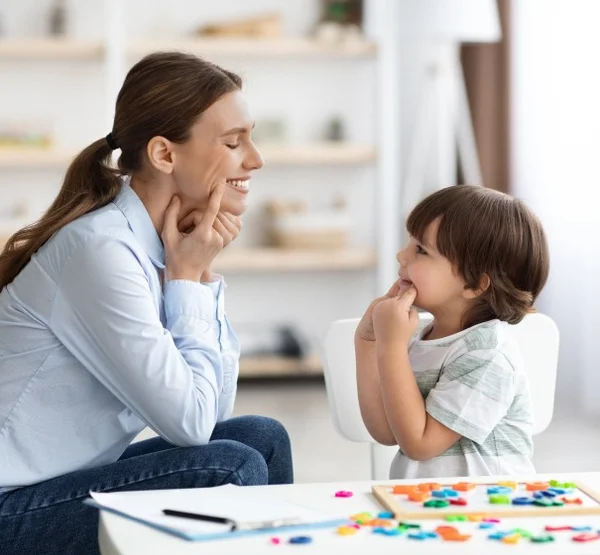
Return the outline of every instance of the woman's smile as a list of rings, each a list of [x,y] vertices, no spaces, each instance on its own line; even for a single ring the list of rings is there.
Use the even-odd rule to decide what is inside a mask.
[[[239,193],[247,194],[249,190],[250,181],[250,177],[245,177],[241,178],[229,179],[226,182],[229,187],[235,190]]]

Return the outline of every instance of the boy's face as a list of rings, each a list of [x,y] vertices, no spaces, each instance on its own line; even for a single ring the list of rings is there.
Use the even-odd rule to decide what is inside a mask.
[[[436,248],[436,239],[439,226],[439,219],[435,219],[428,227],[421,243],[412,237],[406,247],[397,254],[397,259],[400,264],[399,275],[402,279],[401,290],[407,289],[412,282],[416,290],[417,294],[414,305],[430,312],[437,318],[458,316],[462,316],[467,307],[470,290],[466,289],[464,280],[455,272],[450,261],[439,253]]]

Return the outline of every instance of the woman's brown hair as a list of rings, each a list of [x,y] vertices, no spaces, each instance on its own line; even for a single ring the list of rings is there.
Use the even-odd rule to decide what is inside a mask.
[[[207,109],[224,94],[241,88],[242,82],[239,76],[195,56],[176,52],[149,54],[130,69],[117,98],[113,128],[108,137],[97,140],[82,151],[73,161],[67,171],[60,192],[40,220],[16,232],[8,241],[0,255],[0,289],[11,283],[35,253],[56,232],[72,221],[113,201],[121,188],[120,176],[133,173],[141,169],[148,141],[155,136],[162,136],[173,142],[182,143],[188,140],[190,129]],[[114,147],[122,149],[117,168],[111,167],[111,154]]]
[[[438,252],[448,259],[465,282],[467,288],[476,290],[480,288],[487,274],[490,286],[474,300],[472,305],[463,316],[462,329],[496,318],[514,324],[520,322],[527,313],[534,311],[533,304],[546,282],[549,271],[549,255],[546,237],[539,219],[522,201],[509,195],[478,186],[458,185],[440,190],[426,198],[414,208],[407,221],[408,232],[418,240],[422,240],[428,225],[439,218],[436,245]]]

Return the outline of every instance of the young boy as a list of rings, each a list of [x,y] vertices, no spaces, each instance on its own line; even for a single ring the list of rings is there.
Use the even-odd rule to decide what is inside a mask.
[[[533,472],[532,411],[527,381],[517,345],[508,326],[517,323],[530,311],[547,278],[549,267],[547,242],[540,221],[522,202],[507,195],[479,187],[455,186],[438,191],[420,203],[409,216],[407,226],[411,238],[407,247],[398,253],[399,279],[386,295],[373,301],[360,322],[355,335],[358,392],[362,417],[369,432],[380,443],[400,446],[390,473],[392,478],[411,478],[489,475]],[[434,317],[432,324],[414,337],[419,321],[415,306],[431,312]]]

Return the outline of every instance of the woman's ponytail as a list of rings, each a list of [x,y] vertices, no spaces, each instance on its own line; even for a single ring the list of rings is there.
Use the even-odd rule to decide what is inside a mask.
[[[111,167],[111,154],[113,149],[106,139],[102,138],[88,146],[73,160],[68,169],[60,192],[44,215],[36,222],[23,228],[10,237],[0,255],[0,290],[13,281],[18,274],[29,261],[33,255],[53,234],[72,221],[89,212],[105,205],[114,200],[120,189],[119,171]]]

